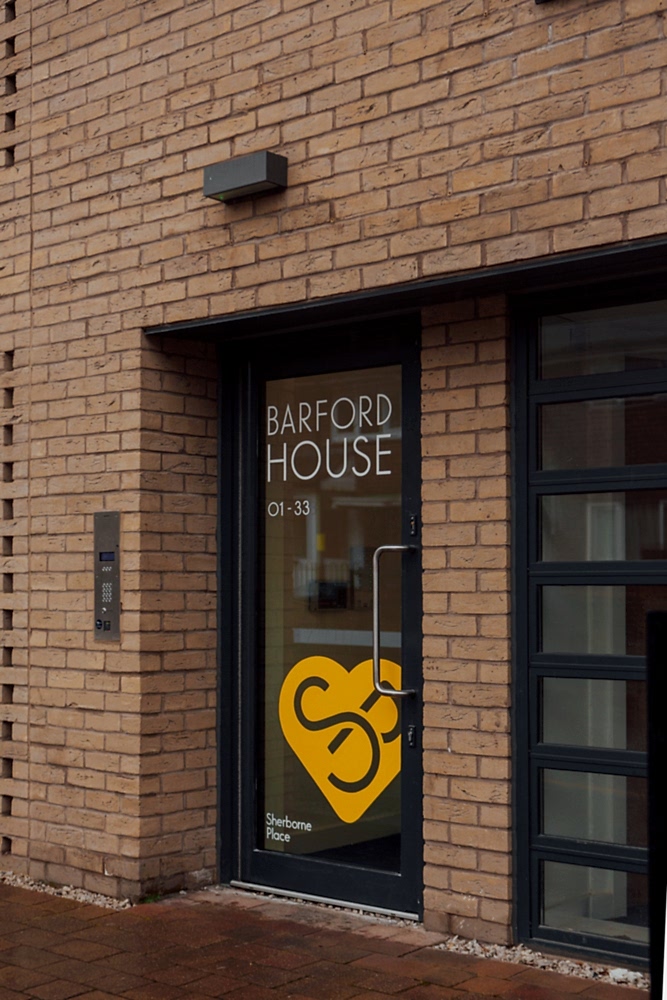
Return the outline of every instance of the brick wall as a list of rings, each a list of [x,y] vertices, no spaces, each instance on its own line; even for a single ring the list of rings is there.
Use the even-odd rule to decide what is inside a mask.
[[[153,342],[142,353],[141,513],[138,524],[133,605],[140,631],[135,637],[141,654],[141,716],[138,720],[142,739],[139,766],[141,805],[140,881],[143,892],[210,883],[216,879],[217,789],[216,720],[217,660],[216,596],[217,590],[216,534],[217,516],[217,369],[214,348],[209,344],[178,342]]]
[[[21,396],[25,397],[26,352],[21,346],[25,338],[8,332],[0,335],[0,546],[1,574],[0,612],[2,623],[0,654],[0,867],[11,857],[19,869],[24,869],[27,843],[28,790],[27,729],[28,725],[27,622],[27,562],[28,506],[26,501],[28,428]]]
[[[0,7],[0,234],[0,328],[2,656],[0,667],[0,867],[56,882],[67,882],[119,896],[210,880],[215,875],[215,462],[216,440],[215,364],[208,346],[146,345],[141,329],[153,302],[173,298],[184,243],[166,240],[167,221],[185,209],[181,201],[164,206],[136,162],[152,164],[151,152],[132,152],[132,137],[125,131],[120,146],[112,120],[102,121],[115,85],[102,80],[103,106],[94,100],[95,81],[113,76],[110,58],[128,47],[126,31],[137,19],[123,4],[77,5],[6,0]],[[121,644],[95,643],[92,637],[92,513],[104,509],[121,511],[123,612]]]
[[[510,933],[512,888],[511,883],[509,573],[509,474],[507,332],[506,308],[503,299],[486,298],[425,310],[422,367],[424,629],[425,923],[436,930],[507,943]]]
[[[538,5],[531,0],[477,0],[473,3],[425,0],[266,0],[256,3],[221,0],[159,0],[139,5],[120,0],[16,0],[20,25],[32,24],[32,73],[18,69],[18,92],[31,95],[17,110],[16,133],[31,139],[16,145],[17,165],[5,171],[4,183],[13,184],[32,157],[36,282],[52,300],[78,280],[95,275],[94,296],[143,325],[190,319],[366,288],[665,233],[664,67],[666,46],[661,5],[643,0],[611,0],[593,7],[582,0]],[[282,194],[227,207],[202,198],[202,167],[207,164],[269,147],[290,161],[290,187]]]
[[[25,311],[29,309],[29,171],[25,155],[28,134],[26,110],[30,104],[29,77],[29,35],[26,21],[12,0],[0,2],[0,439],[0,616],[0,866],[24,872],[27,868],[29,795],[28,732],[29,715],[28,628],[28,539],[30,519],[28,470],[29,416],[29,337]],[[15,165],[17,150],[23,148],[23,165]]]
[[[0,373],[0,390],[14,405],[3,412],[5,440],[10,427],[13,444],[3,450],[3,520],[3,561],[2,764],[1,866],[50,881],[70,883],[117,896],[213,880],[215,873],[215,642],[216,372],[209,346],[175,345],[167,352],[142,345],[138,334],[124,335],[107,323],[108,336],[86,337],[87,323],[35,324],[31,348],[3,354],[7,370]],[[104,508],[121,510],[121,643],[97,643],[92,636],[93,512]]]
[[[641,0],[536,4],[531,0],[261,0],[0,0],[0,391],[2,395],[2,644],[0,720],[0,865],[116,893],[207,877],[213,870],[213,661],[214,371],[205,347],[147,344],[141,332],[148,326],[363,290],[527,258],[665,234],[664,64],[667,52],[662,5]],[[506,635],[506,579],[505,498],[504,429],[475,422],[499,419],[502,362],[491,353],[501,345],[499,304],[481,300],[472,312],[427,312],[426,421],[425,507],[428,535],[426,646],[428,685],[428,907],[453,927],[503,935],[507,920],[507,828]],[[123,637],[119,648],[95,644],[90,637],[92,515],[97,508],[123,511]],[[290,185],[284,193],[227,206],[202,199],[203,166],[267,147],[288,157]],[[489,833],[490,844],[467,841],[474,827]]]

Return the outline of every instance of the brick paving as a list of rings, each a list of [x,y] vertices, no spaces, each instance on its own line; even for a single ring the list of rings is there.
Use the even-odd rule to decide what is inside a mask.
[[[0,884],[0,1000],[112,1000],[120,997],[137,1000],[325,1000],[472,1000],[476,997],[524,1000],[571,1000],[573,993],[583,1000],[644,1000],[646,994],[633,988],[607,985],[522,966],[443,952],[434,947],[442,938],[419,927],[371,920],[354,914],[269,899],[228,889],[190,893],[119,912]]]

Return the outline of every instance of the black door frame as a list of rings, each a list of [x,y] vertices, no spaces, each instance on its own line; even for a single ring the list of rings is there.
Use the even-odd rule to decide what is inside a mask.
[[[220,351],[219,599],[219,706],[220,760],[218,785],[220,817],[219,856],[222,881],[279,889],[294,895],[334,899],[358,906],[421,917],[423,893],[422,771],[421,750],[421,560],[419,551],[404,558],[411,585],[403,587],[403,656],[405,684],[419,691],[402,712],[404,736],[408,724],[415,726],[417,746],[409,749],[403,739],[402,850],[401,874],[338,866],[297,856],[278,855],[290,885],[275,885],[276,854],[249,847],[257,842],[254,796],[248,768],[255,755],[251,710],[256,666],[256,604],[258,561],[257,531],[253,517],[258,501],[258,464],[259,407],[262,379],[314,374],[320,371],[342,371],[400,363],[403,367],[403,543],[421,543],[411,535],[411,526],[420,521],[420,320],[416,314],[380,322],[280,335],[223,346]],[[252,830],[240,828],[247,816],[253,817]]]

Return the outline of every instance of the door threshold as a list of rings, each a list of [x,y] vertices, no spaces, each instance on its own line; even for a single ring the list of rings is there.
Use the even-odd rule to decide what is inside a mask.
[[[297,902],[301,901],[329,906],[333,906],[358,912],[417,922],[420,920],[417,913],[394,910],[360,904],[338,899],[290,891],[269,886],[256,884],[237,880],[231,880],[229,885],[233,887],[286,898]]]

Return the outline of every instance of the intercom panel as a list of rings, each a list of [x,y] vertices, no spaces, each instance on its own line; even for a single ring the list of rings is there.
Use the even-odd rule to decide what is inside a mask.
[[[95,591],[94,604],[94,635],[96,640],[111,641],[120,640],[120,513],[116,511],[103,511],[94,513],[94,535],[95,557],[94,584]]]

